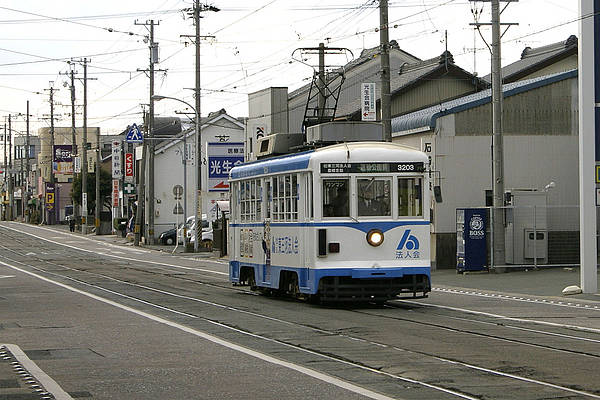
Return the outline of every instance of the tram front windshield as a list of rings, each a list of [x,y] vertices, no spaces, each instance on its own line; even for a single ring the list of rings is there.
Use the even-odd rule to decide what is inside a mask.
[[[357,179],[358,195],[358,216],[391,216],[391,202],[390,179],[376,179],[375,177],[366,179],[362,178]]]
[[[356,208],[352,207],[353,212],[358,217],[392,217],[393,207],[397,207],[397,214],[398,218],[407,217],[423,217],[423,209],[422,193],[423,187],[421,177],[399,177],[395,178],[387,177],[362,177],[356,177],[352,183],[356,188],[356,196],[350,196],[351,178],[335,178],[323,180],[322,213],[323,217],[350,217],[351,208],[349,203],[356,201]],[[397,185],[397,199],[392,198],[392,185]]]

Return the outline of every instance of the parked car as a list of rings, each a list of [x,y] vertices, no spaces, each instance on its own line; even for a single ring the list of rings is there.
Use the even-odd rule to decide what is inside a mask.
[[[181,237],[182,236],[178,235],[178,231],[183,227],[183,223],[180,223],[179,227],[177,228],[172,228],[166,231],[165,231],[159,235],[159,242],[164,245],[173,245],[177,239],[177,237]]]
[[[184,223],[180,223],[177,228],[172,228],[159,235],[159,243],[166,245],[172,245],[176,243],[177,237],[179,241],[179,244],[183,244],[183,233]],[[203,228],[202,233],[202,242],[209,244],[211,243],[213,239],[212,224],[206,220],[206,215],[203,215],[204,218],[202,224]],[[194,243],[194,239],[193,232],[195,224],[195,216],[191,216],[187,218],[185,224],[188,243]]]
[[[207,220],[206,214],[203,214],[202,227],[202,236],[201,240],[203,245],[207,247],[212,245],[213,237],[213,233],[212,222]],[[195,221],[192,221],[191,225],[188,231],[188,241],[193,244],[195,242],[195,238],[193,234],[194,233]]]

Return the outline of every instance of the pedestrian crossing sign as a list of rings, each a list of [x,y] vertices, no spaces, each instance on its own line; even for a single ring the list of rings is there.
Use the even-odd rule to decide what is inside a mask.
[[[126,142],[129,143],[143,143],[143,136],[138,126],[134,123],[135,124],[132,124],[126,136]]]

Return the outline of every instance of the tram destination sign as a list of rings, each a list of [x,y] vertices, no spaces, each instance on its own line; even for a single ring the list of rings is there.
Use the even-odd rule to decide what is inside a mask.
[[[424,162],[405,162],[383,163],[374,162],[372,163],[320,163],[320,169],[321,173],[385,173],[408,172],[424,172]]]

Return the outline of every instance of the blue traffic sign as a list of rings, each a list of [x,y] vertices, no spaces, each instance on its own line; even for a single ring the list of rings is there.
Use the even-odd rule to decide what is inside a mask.
[[[143,143],[143,136],[138,126],[134,123],[130,128],[126,136],[126,142],[129,143]]]

